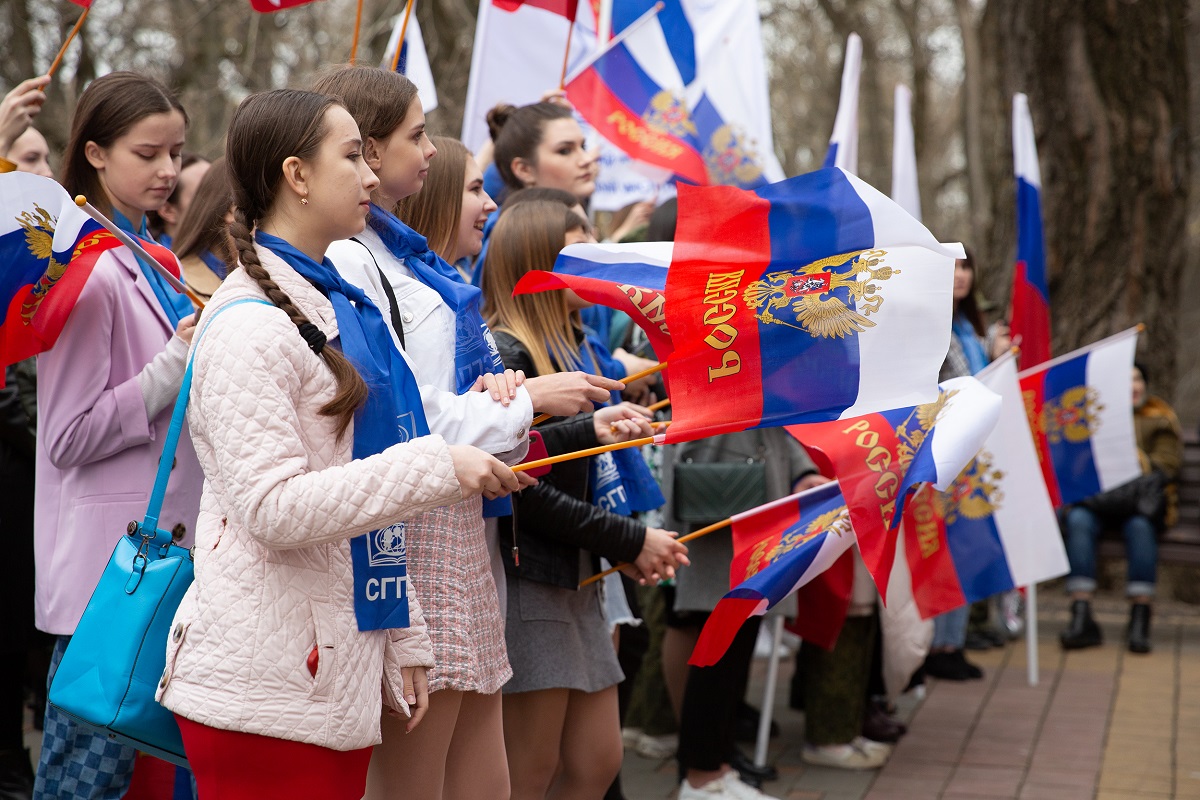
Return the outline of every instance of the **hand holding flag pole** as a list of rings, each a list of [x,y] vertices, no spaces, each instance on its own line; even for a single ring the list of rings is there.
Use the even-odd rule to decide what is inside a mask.
[[[731,525],[734,519],[730,517],[697,530],[679,538],[676,542],[683,543],[694,540]],[[631,563],[621,563],[601,572],[591,576],[580,583],[579,588],[595,583],[627,566],[631,566]]]
[[[666,362],[661,362],[651,367],[634,374],[621,379],[626,384],[660,372],[668,367]],[[554,415],[546,413],[535,416],[532,421],[531,425],[536,425],[551,419]],[[650,407],[651,412],[657,410],[664,406],[661,404],[656,404]],[[664,400],[662,404],[669,403],[669,400]]]
[[[74,199],[75,203],[123,244],[152,267],[177,291],[184,294],[200,309],[204,308],[205,303],[153,256],[134,238],[120,228],[88,202],[83,195],[77,195]]]
[[[407,0],[405,7],[405,12],[401,27],[400,35],[392,58],[391,71],[396,73],[406,39],[406,33],[410,17],[416,0]]]
[[[60,64],[69,46],[80,30],[90,10],[90,0],[84,5],[83,12],[66,38],[46,74],[51,77]]]

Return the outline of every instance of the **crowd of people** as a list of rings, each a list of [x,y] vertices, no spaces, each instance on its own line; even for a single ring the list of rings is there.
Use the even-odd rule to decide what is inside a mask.
[[[553,455],[650,436],[664,388],[657,375],[624,381],[659,361],[636,325],[565,290],[513,297],[514,284],[530,270],[550,270],[563,246],[597,239],[587,211],[598,164],[563,98],[492,111],[488,152],[473,154],[457,139],[429,135],[414,84],[394,71],[352,65],[328,70],[308,88],[250,94],[231,117],[223,155],[212,162],[187,152],[188,114],[168,88],[145,76],[121,71],[94,80],[79,97],[57,178],[128,232],[172,246],[202,310],[125,247],[100,256],[55,347],[9,370],[0,403],[0,475],[20,496],[1,520],[10,541],[7,657],[0,665],[0,797],[120,798],[129,787],[137,753],[45,705],[43,677],[50,682],[119,535],[143,514],[185,368],[193,366],[187,431],[174,457],[160,524],[194,552],[195,580],[175,615],[157,698],[178,720],[198,798],[618,798],[624,746],[677,756],[681,798],[761,798],[774,770],[752,763],[737,744],[758,713],[744,701],[760,620],[752,617],[715,667],[687,666],[692,646],[727,585],[732,546],[728,531],[683,545],[678,535],[827,480],[784,430],[753,430],[665,448],[623,451],[563,462],[538,479],[514,468],[532,449]],[[805,761],[853,770],[881,766],[904,731],[883,691],[878,596],[860,561],[848,618],[832,651],[805,643],[798,652],[791,704],[806,713]],[[23,82],[0,103],[0,167],[53,176],[49,146],[33,125],[49,79]],[[1003,324],[987,327],[975,298],[973,259],[956,270],[954,339],[942,377],[975,373],[1009,344]],[[1095,587],[1095,539],[1108,510],[1098,501],[1065,512],[1075,614],[1064,647],[1100,643],[1087,601]],[[1130,549],[1131,650],[1149,650],[1149,604],[1154,585],[1154,539],[1169,517],[1168,503],[1119,518]],[[965,655],[970,613],[966,608],[936,619],[931,652],[912,682],[981,678]],[[1178,422],[1162,401],[1139,402],[1138,438],[1164,497],[1179,469]],[[34,778],[21,739],[27,657],[42,649],[49,657],[34,681],[43,742]],[[672,239],[677,208],[638,203],[610,238]],[[404,556],[403,591],[365,591],[363,565],[379,554]],[[580,585],[609,564],[626,565],[608,580]]]

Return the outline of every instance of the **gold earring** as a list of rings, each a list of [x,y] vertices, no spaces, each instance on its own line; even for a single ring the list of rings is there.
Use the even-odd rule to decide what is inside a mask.
[[[305,206],[309,204],[309,201],[307,197],[301,197],[299,201],[301,205],[305,205]]]

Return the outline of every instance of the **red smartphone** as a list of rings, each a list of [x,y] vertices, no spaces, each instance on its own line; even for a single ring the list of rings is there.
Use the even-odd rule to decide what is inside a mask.
[[[529,437],[529,450],[522,462],[523,463],[544,459],[549,457],[547,449],[540,433],[535,430],[530,432]],[[552,465],[547,465],[527,470],[526,473],[532,477],[539,478],[549,473],[552,469]]]

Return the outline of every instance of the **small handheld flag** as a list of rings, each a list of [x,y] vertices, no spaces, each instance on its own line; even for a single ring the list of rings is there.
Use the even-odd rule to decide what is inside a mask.
[[[1011,330],[1014,342],[1021,348],[1021,365],[1027,369],[1047,361],[1051,352],[1051,337],[1049,299],[1041,207],[1041,181],[1033,125],[1027,98],[1024,94],[1015,94],[1013,101],[1013,144],[1016,187],[1017,223],[1017,255],[1013,279]]]
[[[1047,490],[1055,506],[1074,503],[1120,485],[1141,474],[1133,424],[1132,393],[1132,373],[1138,328],[1133,328],[1020,373],[1020,385]]]
[[[732,519],[734,554],[730,571],[731,590],[720,600],[705,625],[689,661],[693,666],[710,666],[721,659],[743,623],[751,616],[759,616],[830,567],[855,543],[855,533],[837,482],[831,482],[736,515]]]
[[[410,16],[416,0],[409,1],[403,14],[398,15],[386,48],[384,61],[381,67],[404,74],[416,85],[422,104],[422,109],[426,114],[438,107],[438,98],[432,72],[419,22],[415,16]]]
[[[976,376],[982,384],[1002,397],[999,421],[982,447],[946,491],[920,490],[904,509],[905,550],[912,582],[912,591],[922,618],[928,618],[999,592],[1030,585],[1067,573],[1069,566],[1054,511],[1040,474],[1017,375],[1015,358],[1010,354],[991,364]]]
[[[679,225],[666,284],[666,320],[676,349],[669,356],[674,420],[665,437],[671,443],[738,430],[848,418],[875,411],[915,405],[936,399],[938,373],[949,345],[953,262],[961,247],[943,246],[924,227],[882,194],[842,169],[824,169],[751,191],[727,187],[679,187]]]
[[[895,86],[892,183],[891,198],[917,220],[922,220],[917,163],[915,151],[915,141],[911,111],[912,92],[909,88],[901,84]]]
[[[250,0],[251,5],[254,10],[261,13],[270,13],[306,4],[315,0]]]

